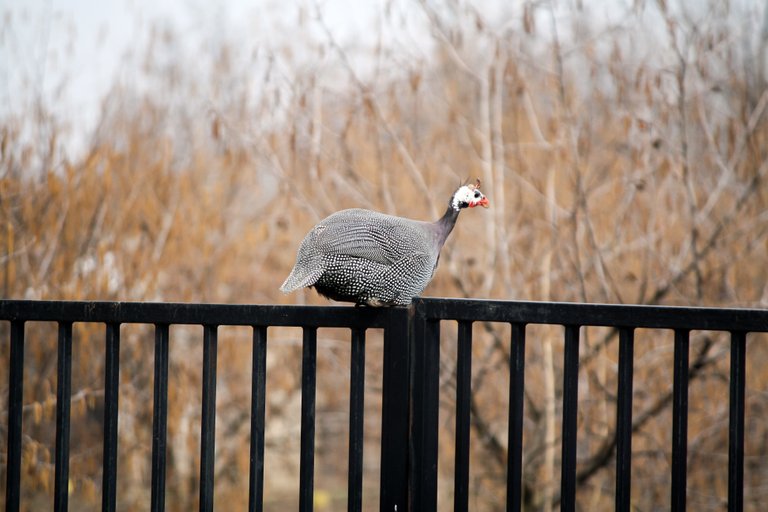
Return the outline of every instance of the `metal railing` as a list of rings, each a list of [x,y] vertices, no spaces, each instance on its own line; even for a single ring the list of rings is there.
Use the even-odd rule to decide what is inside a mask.
[[[105,325],[105,370],[102,511],[116,511],[117,444],[120,326],[124,324],[155,324],[155,336],[151,511],[165,510],[166,436],[169,346],[169,326],[183,323],[203,326],[202,415],[201,419],[200,510],[213,511],[217,353],[218,326],[251,326],[253,348],[250,435],[249,511],[263,509],[266,359],[268,327],[286,326],[302,328],[301,420],[299,506],[301,512],[313,509],[317,329],[323,327],[349,328],[351,344],[348,492],[348,510],[362,510],[363,404],[366,329],[384,330],[380,490],[381,511],[435,511],[437,507],[437,456],[439,392],[440,321],[458,321],[454,510],[468,511],[472,322],[510,323],[511,331],[507,487],[507,511],[521,510],[526,326],[533,323],[564,326],[560,505],[564,511],[575,510],[577,485],[576,456],[580,327],[603,326],[618,330],[619,357],[615,445],[616,469],[615,510],[630,510],[634,329],[642,328],[673,330],[674,360],[671,491],[672,510],[686,509],[689,334],[693,329],[730,332],[728,508],[733,511],[743,510],[746,333],[768,331],[768,310],[693,308],[444,299],[417,299],[410,308],[375,308],[98,302],[0,301],[0,321],[10,321],[10,339],[6,485],[6,511],[18,511],[20,506],[24,354],[26,321],[58,322],[58,347],[54,511],[68,510],[72,323],[97,323]]]

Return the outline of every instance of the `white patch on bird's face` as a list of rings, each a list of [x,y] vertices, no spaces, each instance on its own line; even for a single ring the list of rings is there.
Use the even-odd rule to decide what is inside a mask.
[[[457,211],[463,208],[470,207],[474,207],[482,203],[485,197],[478,189],[470,185],[463,185],[454,194],[451,203],[452,208]]]

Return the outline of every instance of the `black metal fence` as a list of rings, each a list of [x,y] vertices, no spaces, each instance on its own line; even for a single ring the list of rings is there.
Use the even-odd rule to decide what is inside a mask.
[[[634,330],[638,328],[668,329],[674,332],[673,432],[671,483],[672,510],[686,509],[689,332],[693,330],[726,331],[731,335],[728,482],[728,509],[734,511],[743,510],[746,339],[749,332],[768,332],[768,311],[751,310],[437,299],[417,299],[410,308],[371,308],[141,303],[0,301],[0,320],[10,322],[10,351],[6,475],[6,511],[20,509],[23,389],[25,321],[58,322],[58,346],[54,510],[68,510],[72,324],[82,322],[105,325],[105,374],[102,511],[116,511],[120,324],[155,324],[155,336],[151,511],[163,511],[165,500],[167,394],[170,324],[203,325],[203,357],[200,488],[200,510],[213,511],[217,351],[218,326],[251,326],[253,335],[249,496],[249,511],[263,509],[266,357],[269,326],[302,327],[301,421],[299,507],[304,512],[313,508],[317,328],[325,327],[349,328],[351,341],[348,491],[348,510],[362,510],[364,348],[367,328],[384,330],[380,490],[381,511],[433,511],[437,509],[437,458],[439,394],[440,321],[458,321],[454,510],[468,510],[472,322],[510,323],[511,330],[507,488],[507,511],[522,509],[522,455],[526,324],[562,325],[564,329],[562,449],[560,504],[563,511],[576,509],[576,453],[580,327],[604,326],[616,329],[619,335],[616,450],[616,510],[630,510]]]

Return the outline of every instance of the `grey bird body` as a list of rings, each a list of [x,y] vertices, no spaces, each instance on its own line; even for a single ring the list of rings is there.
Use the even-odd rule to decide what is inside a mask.
[[[318,223],[306,236],[300,245],[295,266],[281,287],[285,294],[304,287],[313,287],[322,295],[334,300],[374,306],[407,305],[424,290],[431,280],[438,262],[440,251],[453,228],[461,208],[457,202],[455,193],[444,216],[436,222],[418,221],[362,209],[350,209],[337,212]],[[476,204],[487,206],[487,200],[481,193]],[[475,187],[469,185],[470,189],[474,195]],[[467,202],[464,206],[475,206]]]

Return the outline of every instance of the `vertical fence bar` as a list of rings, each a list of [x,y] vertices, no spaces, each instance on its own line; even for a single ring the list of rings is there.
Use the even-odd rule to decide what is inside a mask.
[[[350,365],[350,402],[349,425],[348,502],[348,512],[362,512],[362,507],[363,453],[364,411],[365,359],[365,329],[352,329]]]
[[[466,512],[468,508],[468,494],[470,455],[470,411],[471,387],[472,337],[472,321],[460,321],[458,328],[457,364],[456,383],[456,408],[455,457],[454,492],[454,512]]]
[[[507,512],[520,512],[522,502],[522,475],[524,392],[525,336],[525,324],[513,323],[511,327],[510,370],[509,396],[508,443],[507,478]]]
[[[686,511],[687,464],[688,383],[689,379],[689,330],[679,329],[674,332],[674,371],[673,394],[672,458],[671,493],[671,510],[679,512]]]
[[[6,512],[18,512],[20,504],[21,450],[22,439],[23,385],[24,341],[24,321],[12,321],[10,335],[9,387],[8,408],[7,458],[6,489]]]
[[[409,371],[410,343],[409,321],[410,309],[392,308],[387,310],[388,318],[384,329],[381,446],[380,492],[380,510],[389,512],[394,510],[405,511],[408,505],[409,437],[410,412],[409,389]]]
[[[571,512],[575,510],[576,485],[577,426],[578,396],[579,346],[579,325],[566,325],[565,329],[564,344],[564,356],[562,442],[561,493],[561,510],[565,512]]]
[[[303,330],[302,359],[301,423],[300,484],[299,508],[300,512],[309,512],[313,510],[314,481],[314,458],[315,424],[317,345],[317,329],[306,327]]]
[[[169,324],[156,324],[155,329],[154,368],[152,452],[151,489],[151,512],[163,512],[165,508],[166,452],[167,434],[167,405],[168,383],[169,353]]]
[[[619,357],[617,407],[616,440],[616,485],[615,508],[617,512],[629,512],[631,500],[631,453],[633,386],[633,371],[634,329],[622,326],[619,330]]]
[[[439,408],[439,390],[440,326],[439,321],[427,319],[417,306],[411,322],[412,335],[411,348],[413,352],[411,373],[412,385],[412,407],[411,442],[412,449],[410,495],[411,503],[410,510],[425,512],[435,512],[437,508],[437,440]]]
[[[214,507],[214,480],[215,458],[215,429],[216,405],[217,355],[217,325],[204,325],[203,356],[201,433],[200,491],[200,498],[199,507],[201,512],[212,512]]]
[[[116,510],[116,502],[118,423],[119,370],[120,332],[120,323],[106,323],[106,340],[104,410],[103,472],[102,477],[102,512],[112,512]]]
[[[745,396],[746,350],[746,332],[735,331],[731,333],[730,362],[730,394],[729,417],[728,501],[728,512],[741,512],[743,508],[744,447]]]
[[[266,396],[266,368],[267,326],[253,326],[252,373],[250,443],[249,501],[248,512],[255,512],[263,510],[264,457],[265,416]]]
[[[71,404],[72,322],[60,322],[58,326],[57,367],[56,435],[55,461],[54,502],[54,511],[61,512],[68,510],[69,476],[70,408]]]

